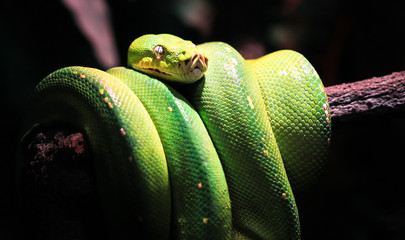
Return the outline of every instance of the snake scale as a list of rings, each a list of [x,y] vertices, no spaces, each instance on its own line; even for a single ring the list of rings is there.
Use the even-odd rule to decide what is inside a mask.
[[[116,67],[105,71],[84,67],[68,67],[57,70],[42,80],[36,87],[23,128],[25,132],[37,125],[62,124],[80,129],[88,140],[93,159],[103,213],[114,239],[301,239],[301,233],[298,211],[293,193],[303,193],[317,180],[327,157],[331,128],[329,107],[322,82],[311,64],[299,53],[289,50],[281,50],[253,60],[246,60],[230,45],[220,42],[211,42],[198,45],[169,34],[151,35],[140,36],[130,45],[128,53],[128,67]]]

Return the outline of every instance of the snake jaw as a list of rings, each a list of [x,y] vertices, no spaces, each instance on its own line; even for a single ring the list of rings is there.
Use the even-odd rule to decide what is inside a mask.
[[[177,63],[177,67],[173,67],[169,65],[162,59],[144,58],[139,62],[132,65],[133,68],[154,76],[156,76],[166,80],[182,83],[193,83],[200,79],[201,79],[208,67],[208,58],[203,55],[203,53],[196,51],[192,56],[185,60]]]
[[[207,58],[200,52],[196,52],[192,57],[182,62],[179,66],[185,74],[185,77],[189,77],[195,79],[195,81],[201,78],[203,74],[204,74],[208,67],[208,58]]]

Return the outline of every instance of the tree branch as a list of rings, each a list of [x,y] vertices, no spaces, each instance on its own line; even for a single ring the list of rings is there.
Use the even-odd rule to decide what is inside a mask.
[[[325,89],[327,94],[331,112],[332,121],[332,125],[350,122],[359,120],[366,116],[379,116],[388,114],[391,115],[405,112],[405,71],[400,72],[395,72],[389,75],[379,77],[375,77],[361,81],[346,84],[342,84],[328,87]]]

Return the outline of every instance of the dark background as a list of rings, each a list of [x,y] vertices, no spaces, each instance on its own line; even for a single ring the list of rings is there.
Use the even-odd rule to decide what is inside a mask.
[[[194,1],[178,0],[162,1],[112,0],[106,2],[110,17],[96,23],[109,22],[111,26],[111,34],[105,35],[113,40],[116,56],[104,54],[104,58],[98,57],[94,41],[82,31],[75,17],[75,11],[70,11],[62,1],[46,0],[30,1],[2,1],[0,19],[1,36],[0,41],[1,50],[0,61],[2,121],[1,136],[2,155],[0,163],[0,206],[1,213],[0,238],[13,239],[20,230],[17,219],[14,195],[13,165],[17,145],[19,141],[19,125],[33,88],[44,77],[58,68],[73,65],[79,65],[104,69],[118,65],[125,65],[127,48],[134,38],[147,33],[171,33],[194,42],[221,41],[231,44],[247,58],[254,58],[273,51],[285,48],[293,49],[300,52],[309,59],[327,86],[356,81],[405,70],[405,5],[402,1],[350,0],[284,0],[215,2],[206,0]],[[403,113],[378,117],[367,117],[353,123],[342,124],[333,128],[331,157],[320,185],[299,208],[303,227],[303,239],[405,239],[405,217],[404,182],[401,163],[405,158],[405,118]],[[84,10],[94,19],[101,18],[89,7]],[[97,26],[104,30],[109,26]]]

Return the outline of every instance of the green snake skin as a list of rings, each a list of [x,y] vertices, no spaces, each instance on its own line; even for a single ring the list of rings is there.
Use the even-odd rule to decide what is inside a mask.
[[[278,51],[255,60],[245,60],[232,46],[219,42],[206,43],[197,46],[174,36],[167,35],[146,35],[134,41],[129,50],[129,68],[117,67],[105,71],[82,67],[68,67],[53,72],[37,85],[23,129],[27,131],[37,125],[63,124],[80,130],[85,134],[93,157],[103,211],[112,235],[116,239],[138,239],[142,235],[148,239],[302,239],[298,211],[293,193],[304,194],[318,178],[327,157],[331,127],[329,107],[321,80],[311,64],[300,54],[289,50]],[[165,77],[174,72],[182,77]]]

